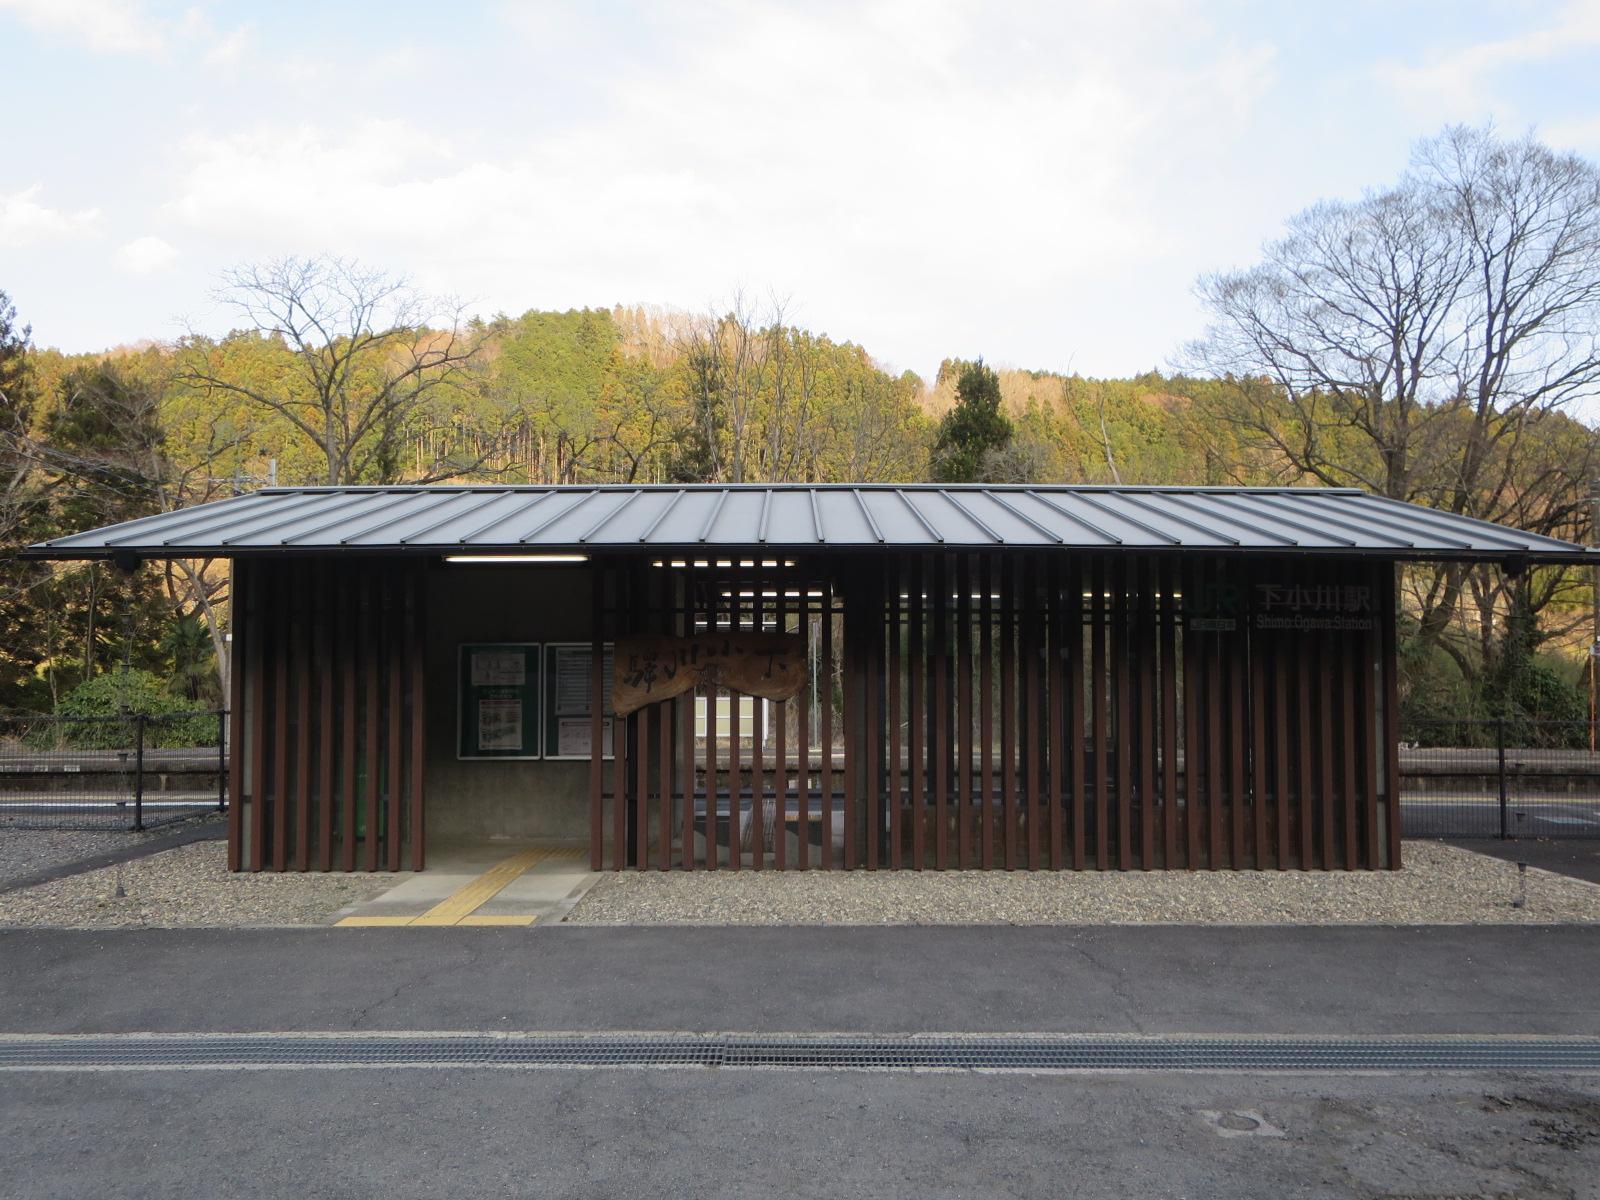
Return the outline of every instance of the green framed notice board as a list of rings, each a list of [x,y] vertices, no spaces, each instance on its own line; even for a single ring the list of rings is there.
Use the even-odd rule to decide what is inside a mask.
[[[540,733],[542,666],[541,643],[478,643],[459,646],[458,687],[458,759],[536,759],[540,757]]]
[[[593,649],[591,642],[545,643],[544,704],[544,755],[546,759],[587,760],[590,756],[593,733],[592,719],[593,687],[592,671]],[[603,649],[602,735],[604,759],[613,757],[613,717],[611,703],[613,648],[611,643],[605,643]]]

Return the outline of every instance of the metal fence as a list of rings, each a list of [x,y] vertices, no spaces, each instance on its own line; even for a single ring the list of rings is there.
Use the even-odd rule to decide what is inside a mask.
[[[1532,721],[1519,719],[1411,722],[1403,727],[1399,754],[1402,823],[1405,836],[1461,838],[1600,838],[1600,754],[1590,747],[1590,726],[1584,721]]]
[[[131,714],[103,717],[0,715],[0,828],[140,830],[210,811],[227,810],[226,712],[211,711],[154,716]]]

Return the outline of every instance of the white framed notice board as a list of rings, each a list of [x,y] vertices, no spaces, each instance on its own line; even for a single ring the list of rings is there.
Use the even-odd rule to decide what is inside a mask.
[[[592,677],[593,646],[591,642],[554,642],[544,644],[544,758],[556,760],[587,760],[591,757],[593,688]],[[613,666],[613,646],[605,642],[603,649],[602,733],[604,758],[613,758],[613,717],[611,705]]]
[[[457,759],[527,760],[540,758],[542,660],[540,643],[463,643],[459,647],[457,715],[458,719]]]

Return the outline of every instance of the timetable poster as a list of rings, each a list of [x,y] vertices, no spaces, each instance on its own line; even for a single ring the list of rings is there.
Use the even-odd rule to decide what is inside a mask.
[[[458,757],[464,759],[536,759],[540,757],[541,646],[537,643],[465,644],[460,647],[458,691]]]

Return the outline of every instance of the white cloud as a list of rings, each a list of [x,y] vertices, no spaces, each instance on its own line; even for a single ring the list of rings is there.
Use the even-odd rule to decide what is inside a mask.
[[[880,3],[851,14],[763,5],[681,18],[660,36],[653,61],[615,72],[597,114],[551,125],[530,121],[485,149],[406,121],[275,126],[188,140],[170,215],[246,254],[336,249],[412,270],[427,282],[502,306],[654,300],[709,301],[741,283],[791,294],[828,313],[837,333],[854,333],[868,313],[900,325],[881,352],[917,355],[940,333],[926,328],[931,311],[973,312],[993,305],[996,277],[1006,278],[1006,307],[1056,305],[1086,277],[1132,272],[1177,248],[1192,231],[1173,222],[1171,196],[1186,184],[1176,163],[1219,151],[1243,127],[1273,76],[1271,47],[1226,41],[1174,0],[999,16],[977,6]],[[549,52],[553,27],[523,30]]]
[[[40,185],[36,185],[8,195],[0,192],[0,246],[19,248],[47,241],[73,238],[94,233],[99,223],[100,214],[98,208],[70,211],[48,207],[39,203],[37,198],[43,189]]]
[[[63,35],[82,42],[94,51],[116,53],[142,53],[160,51],[166,43],[166,31],[162,24],[148,15],[141,4],[127,0],[0,0],[0,12],[11,12],[26,25],[39,31]]]
[[[1420,61],[1383,60],[1375,68],[1376,74],[1416,107],[1441,114],[1447,119],[1475,119],[1502,103],[1494,93],[1492,79],[1508,69],[1543,63],[1600,46],[1600,0],[1568,0],[1546,24],[1506,37],[1488,40],[1463,47],[1423,54]]]
[[[171,266],[178,256],[177,249],[161,238],[153,236],[143,236],[120,247],[116,256],[119,266],[130,273],[137,275],[146,275],[158,273]]]

